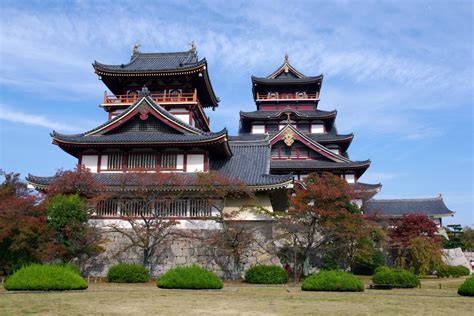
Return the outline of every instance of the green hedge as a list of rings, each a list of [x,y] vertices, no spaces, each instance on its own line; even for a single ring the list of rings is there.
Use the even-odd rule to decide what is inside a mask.
[[[196,265],[191,265],[193,266],[179,267],[171,269],[159,278],[156,285],[160,288],[175,289],[219,289],[223,288],[223,282],[216,274]]]
[[[465,280],[465,281],[458,289],[458,294],[464,296],[474,296],[474,276]]]
[[[87,288],[88,286],[87,282],[70,266],[58,265],[46,265],[34,264],[22,268],[18,270],[5,281],[4,286],[6,290],[40,290],[44,291],[53,290],[82,290]]]
[[[150,278],[149,274],[149,270],[142,265],[138,264],[133,264],[121,263],[113,266],[109,269],[107,276],[109,282],[118,283],[143,283],[148,282]]]
[[[412,288],[417,287],[420,283],[419,278],[413,273],[407,270],[399,270],[391,269],[387,267],[380,267],[375,270],[375,273],[372,278],[372,282],[375,284],[390,284],[398,288]]]
[[[455,266],[441,265],[437,270],[437,276],[441,278],[453,277],[456,278],[462,276],[466,276],[470,275],[470,270],[467,268],[461,265]]]
[[[336,271],[322,271],[309,277],[305,279],[302,285],[302,290],[307,291],[329,291],[352,292],[360,292],[364,291],[364,285],[362,281],[355,276],[349,273],[341,271]]]
[[[285,269],[280,266],[274,265],[255,265],[247,270],[245,273],[245,280],[247,283],[258,284],[283,284],[288,282],[288,273]]]

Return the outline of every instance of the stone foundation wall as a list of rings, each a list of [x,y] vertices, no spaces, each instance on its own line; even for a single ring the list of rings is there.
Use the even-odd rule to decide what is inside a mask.
[[[453,249],[444,249],[443,261],[447,264],[453,266],[460,265],[464,266],[470,270],[471,270],[471,267],[469,261],[466,257],[461,248],[455,248]]]
[[[179,229],[169,242],[163,247],[157,249],[155,256],[150,260],[152,264],[151,269],[153,277],[159,276],[173,267],[187,265],[195,263],[215,272],[221,277],[227,279],[232,277],[234,263],[232,257],[223,255],[216,249],[209,245],[208,238],[216,231],[201,229]],[[119,263],[143,263],[143,254],[141,248],[135,247],[127,249],[130,245],[129,239],[119,233],[103,230],[107,240],[104,246],[104,252],[79,264],[86,276],[105,277],[110,266]],[[248,229],[254,232],[255,240],[241,257],[241,266],[244,271],[251,266],[257,264],[281,264],[272,245],[272,225],[268,222],[263,222],[254,223],[250,222],[244,224]]]

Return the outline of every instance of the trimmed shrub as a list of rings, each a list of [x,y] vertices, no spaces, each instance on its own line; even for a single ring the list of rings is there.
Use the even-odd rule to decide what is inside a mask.
[[[469,277],[471,278],[466,279],[464,283],[458,288],[458,294],[464,296],[474,296],[474,277]]]
[[[355,276],[349,273],[341,271],[336,271],[322,271],[318,273],[314,274],[309,277],[305,279],[302,285],[302,290],[307,291],[330,291],[353,292],[360,292],[364,291],[364,285],[362,281]]]
[[[121,263],[113,266],[109,269],[107,276],[109,282],[118,283],[143,283],[148,282],[150,278],[149,274],[149,270],[142,265],[138,264],[133,264]]]
[[[419,278],[413,273],[407,270],[397,270],[391,269],[387,267],[380,267],[375,270],[375,273],[372,278],[372,282],[375,284],[390,284],[398,288],[412,288],[417,287],[420,283]]]
[[[452,277],[457,278],[461,276],[466,276],[470,275],[470,270],[467,268],[463,266],[459,265],[457,266],[441,265],[437,270],[437,276],[440,278],[445,278]]]
[[[34,264],[22,268],[18,270],[5,281],[4,286],[6,290],[29,290],[33,291],[66,290],[82,290],[87,288],[88,286],[87,282],[70,266],[54,265],[46,265]]]
[[[255,265],[247,270],[245,273],[245,282],[255,284],[283,284],[288,282],[288,272],[283,268],[279,266],[275,265]]]
[[[219,289],[223,288],[223,282],[215,273],[208,271],[208,270],[197,265],[191,265],[193,266],[179,267],[171,269],[160,277],[157,282],[157,286],[160,288],[173,289]]]

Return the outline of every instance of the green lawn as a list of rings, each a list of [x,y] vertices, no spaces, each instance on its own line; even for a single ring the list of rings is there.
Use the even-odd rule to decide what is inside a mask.
[[[457,288],[465,279],[423,279],[421,289],[399,289],[387,291],[379,290],[367,290],[362,293],[302,292],[299,287],[287,286],[254,286],[237,283],[226,283],[224,290],[168,290],[158,289],[153,283],[133,285],[123,284],[92,283],[86,291],[60,292],[7,292],[0,289],[0,315],[32,314],[33,313],[47,315],[55,314],[68,315],[101,314],[146,314],[185,315],[201,314],[222,315],[297,315],[319,314],[324,315],[365,315],[369,314],[392,315],[410,314],[431,315],[474,315],[474,298],[468,298],[457,295]],[[370,281],[364,278],[365,283]]]

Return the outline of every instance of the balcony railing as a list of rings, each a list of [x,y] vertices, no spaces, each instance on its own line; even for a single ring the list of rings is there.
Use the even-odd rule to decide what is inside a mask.
[[[191,93],[181,93],[177,94],[169,93],[152,93],[149,95],[155,102],[160,103],[174,103],[178,104],[183,103],[199,103],[196,91]],[[106,93],[105,91],[104,96],[103,106],[120,105],[132,104],[136,102],[141,96],[140,94],[112,95]]]
[[[317,93],[313,94],[303,93],[273,93],[263,94],[257,93],[257,101],[271,101],[292,100],[318,100],[319,98],[319,94]]]
[[[207,199],[197,198],[191,198],[187,199],[180,199],[156,201],[152,203],[139,199],[111,199],[100,202],[93,213],[93,217],[98,218],[119,218],[128,217],[139,218],[143,216],[148,218],[151,217],[176,218],[206,218],[216,216],[219,212]]]

